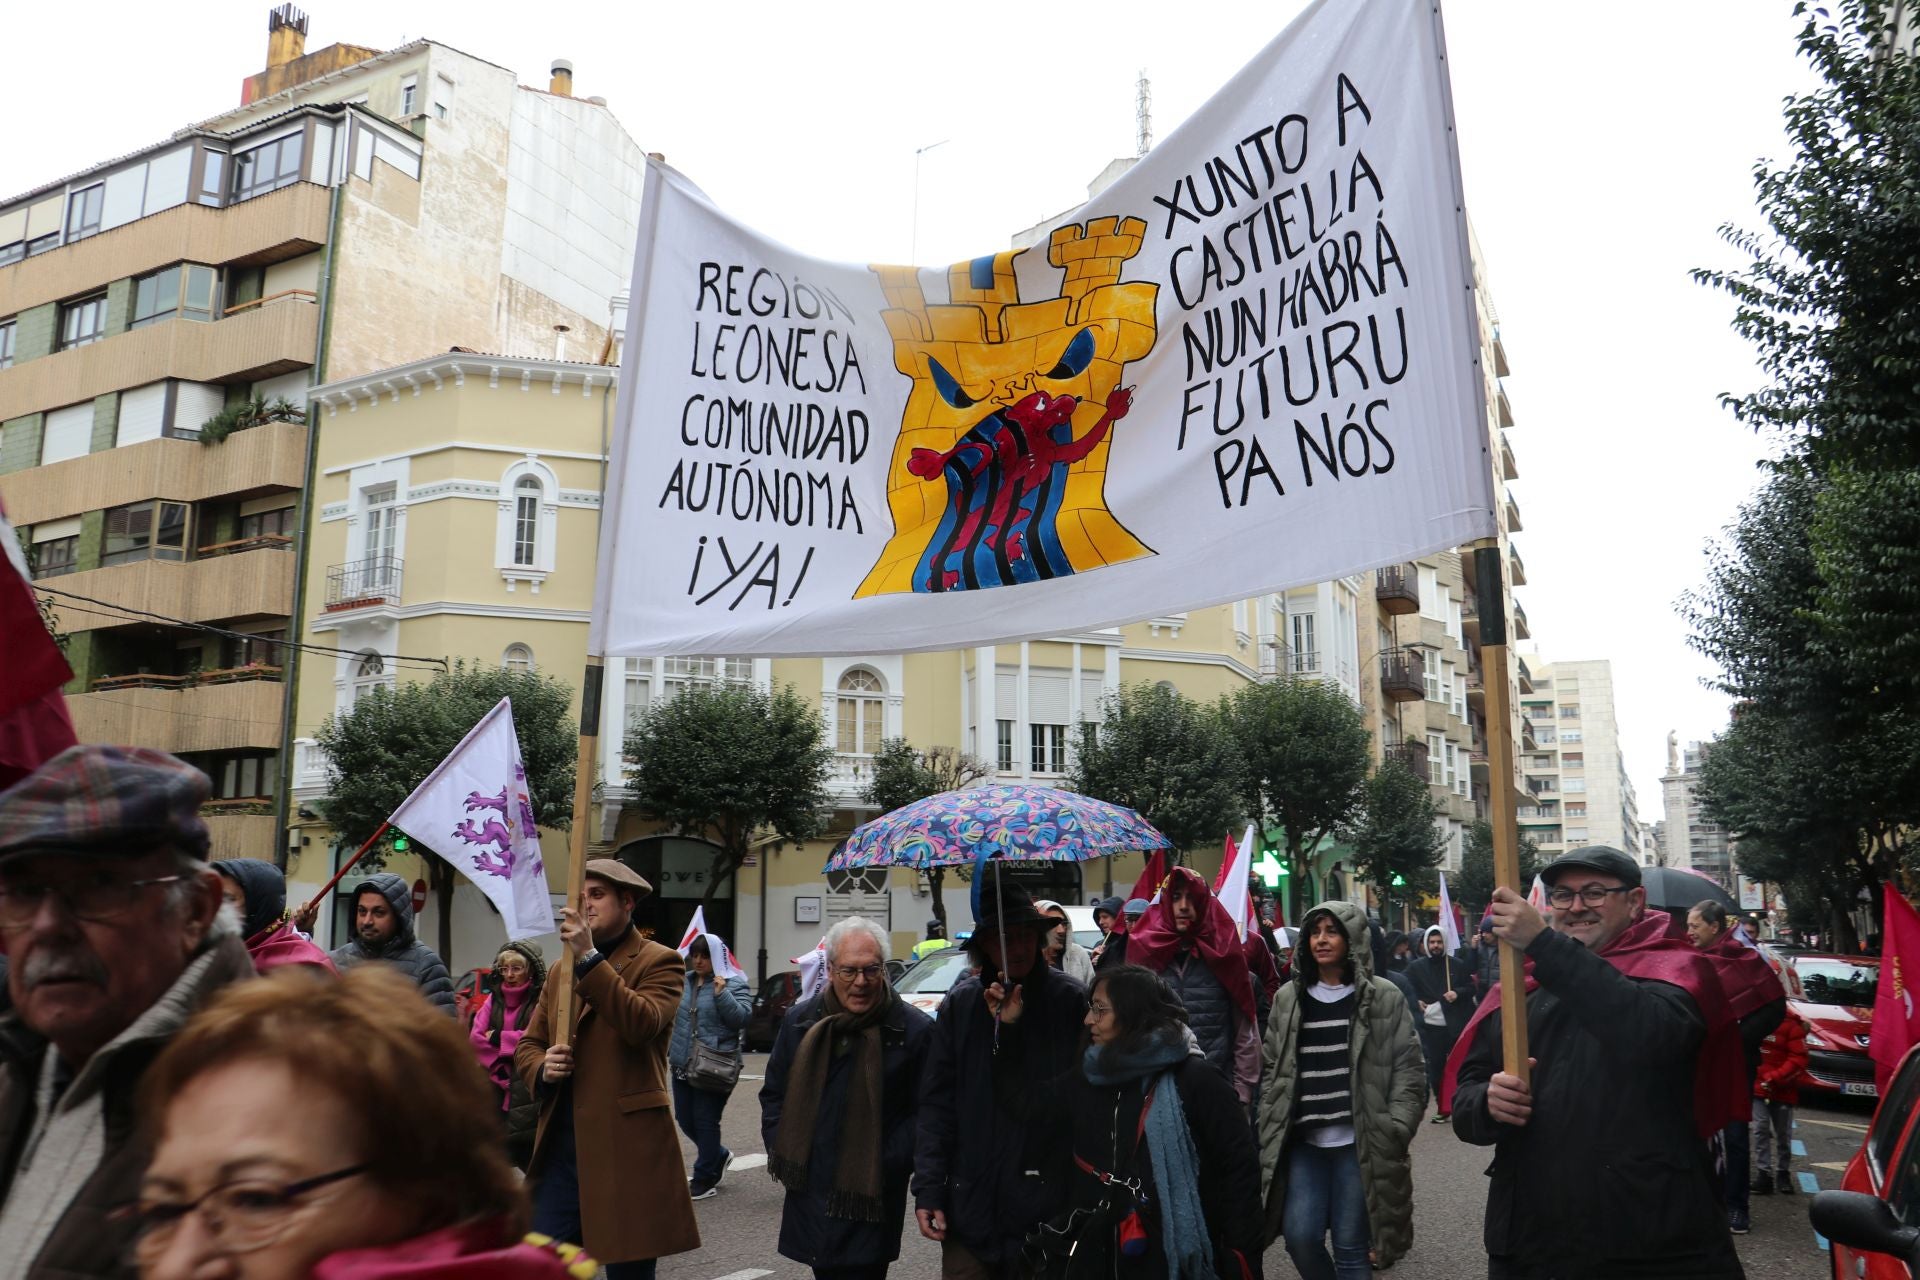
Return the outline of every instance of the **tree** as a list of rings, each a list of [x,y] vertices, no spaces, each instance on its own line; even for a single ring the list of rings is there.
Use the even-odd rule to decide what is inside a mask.
[[[363,844],[502,697],[511,698],[514,723],[536,818],[542,826],[565,831],[571,824],[578,732],[571,709],[572,688],[554,677],[460,662],[426,680],[364,691],[352,707],[327,719],[316,732],[316,742],[326,755],[330,795],[318,806],[339,839],[356,848]],[[451,908],[456,872],[442,857],[426,859],[439,906],[438,948],[444,958],[451,952]]]
[[[1470,826],[1465,835],[1461,870],[1450,883],[1450,895],[1455,903],[1469,911],[1485,909],[1497,884],[1494,871],[1493,830],[1490,822],[1481,819]],[[1537,843],[1522,831],[1518,836],[1520,885],[1523,892],[1530,885],[1539,868]]]
[[[801,843],[823,831],[832,751],[825,743],[820,713],[788,685],[775,692],[732,683],[690,686],[673,698],[654,704],[629,731],[625,740],[627,772],[637,808],[684,835],[711,840],[717,846],[703,902],[708,907],[750,854],[756,833],[770,828],[776,844]]]
[[[1374,884],[1380,896],[1382,919],[1389,918],[1395,888],[1403,889],[1408,899],[1438,888],[1434,871],[1446,848],[1446,833],[1439,823],[1443,812],[1432,797],[1429,782],[1396,760],[1381,764],[1362,785],[1360,802],[1339,828],[1339,838],[1352,847],[1354,866]]]
[[[1244,763],[1219,710],[1205,707],[1168,686],[1140,683],[1124,687],[1103,702],[1101,721],[1080,724],[1069,785],[1083,794],[1134,809],[1171,841],[1176,854],[1219,839],[1243,821]]]
[[[933,746],[923,751],[913,747],[905,738],[884,739],[872,760],[870,779],[863,798],[885,814],[926,797],[965,788],[990,775],[990,770],[982,761],[951,746]],[[943,895],[945,867],[935,866],[927,869],[934,914],[945,930],[947,919]]]
[[[1309,884],[1307,856],[1356,809],[1372,762],[1371,740],[1359,710],[1334,684],[1285,676],[1274,681],[1248,685],[1221,700],[1220,717],[1245,762],[1244,783],[1248,809],[1283,828],[1288,869],[1296,888]],[[1312,893],[1308,889],[1296,905],[1303,909]]]

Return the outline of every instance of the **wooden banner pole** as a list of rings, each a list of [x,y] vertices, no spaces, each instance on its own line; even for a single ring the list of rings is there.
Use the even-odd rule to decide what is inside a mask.
[[[604,665],[601,656],[588,655],[584,672],[572,820],[569,830],[569,858],[566,906],[582,912],[584,874],[596,768]],[[574,994],[574,966],[563,948],[562,959],[548,980],[557,983],[551,1044],[570,1045]]]
[[[313,897],[307,904],[294,914],[296,919],[316,914],[324,899],[387,831],[390,825],[387,821],[383,821],[355,853]]]
[[[1507,613],[1503,556],[1496,539],[1475,543],[1473,550],[1481,634],[1482,679],[1485,692],[1494,873],[1495,883],[1521,894],[1514,781],[1515,771]],[[1499,949],[1504,1071],[1528,1081],[1528,1036],[1522,952],[1503,940]]]

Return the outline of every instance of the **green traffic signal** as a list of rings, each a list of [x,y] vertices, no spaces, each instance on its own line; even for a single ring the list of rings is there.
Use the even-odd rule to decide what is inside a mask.
[[[407,852],[410,846],[409,838],[404,834],[395,832],[391,841],[391,848],[398,853]]]

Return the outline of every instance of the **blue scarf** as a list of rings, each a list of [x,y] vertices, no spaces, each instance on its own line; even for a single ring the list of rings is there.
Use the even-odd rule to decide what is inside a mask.
[[[1131,1054],[1118,1054],[1093,1045],[1084,1053],[1083,1070],[1090,1083],[1105,1088],[1137,1083],[1143,1094],[1151,1087],[1152,1097],[1145,1124],[1145,1142],[1152,1157],[1169,1280],[1212,1280],[1214,1272],[1212,1250],[1198,1190],[1198,1158],[1171,1070],[1197,1050],[1183,1026],[1174,1034],[1159,1036]]]

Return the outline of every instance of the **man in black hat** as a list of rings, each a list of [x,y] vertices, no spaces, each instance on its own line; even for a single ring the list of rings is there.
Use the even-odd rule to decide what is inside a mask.
[[[1088,991],[1081,983],[1041,961],[1041,941],[1055,922],[1039,912],[1024,887],[989,881],[981,885],[982,913],[965,945],[981,969],[949,991],[933,1028],[923,1080],[912,1190],[921,1235],[941,1244],[943,1280],[997,1280],[1017,1273],[1022,1240],[1030,1227],[1056,1210],[1067,1179],[1066,1152],[1025,1150],[1024,1128],[996,1106],[993,1092],[994,1052],[1020,1054],[1019,1075],[1040,1082],[1069,1071],[1078,1056]],[[999,1047],[999,1028],[984,1003],[982,985],[1004,980],[1019,985],[1025,1004],[1021,1035]]]
[[[134,1223],[111,1210],[135,1199],[148,1154],[131,1119],[142,1073],[190,1015],[223,986],[254,975],[234,911],[223,909],[218,877],[208,867],[209,832],[197,812],[209,793],[206,775],[171,755],[152,750],[90,745],[70,748],[0,796],[0,939],[12,963],[8,977],[13,1009],[0,1023],[0,1274],[29,1278],[120,1275]]]
[[[1704,1136],[1720,1127],[1740,1091],[1738,1041],[1718,980],[1705,960],[1668,931],[1666,914],[1647,911],[1639,864],[1623,852],[1598,845],[1565,853],[1542,872],[1552,916],[1551,927],[1517,892],[1501,886],[1489,910],[1497,938],[1522,950],[1533,965],[1526,1002],[1531,1074],[1526,1080],[1503,1071],[1499,999],[1488,999],[1468,1024],[1450,1102],[1454,1132],[1470,1144],[1495,1147],[1484,1226],[1490,1280],[1677,1280],[1695,1277],[1734,1280],[1743,1274],[1715,1193]]]

